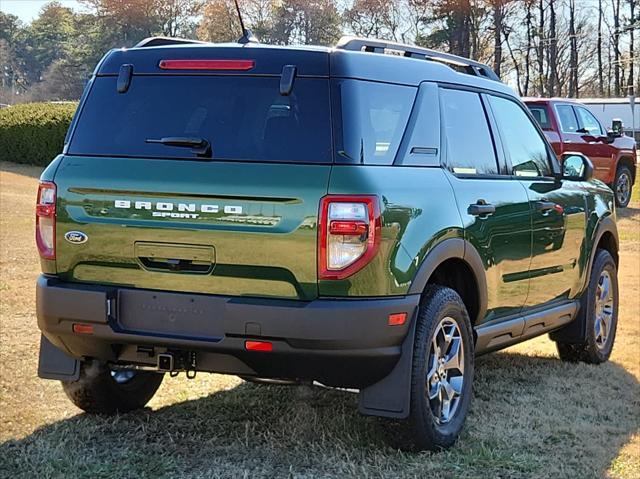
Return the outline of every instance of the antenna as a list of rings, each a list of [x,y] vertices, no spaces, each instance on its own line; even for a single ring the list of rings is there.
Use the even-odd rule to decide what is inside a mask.
[[[247,29],[244,24],[241,12],[239,7],[238,0],[234,0],[235,5],[239,20],[242,31],[242,37],[237,42],[241,44],[254,43],[258,43],[258,39],[254,36],[250,29]]]

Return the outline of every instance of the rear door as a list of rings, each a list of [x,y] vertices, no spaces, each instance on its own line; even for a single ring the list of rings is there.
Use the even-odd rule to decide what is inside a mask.
[[[509,164],[510,172],[526,189],[532,214],[532,256],[529,270],[530,284],[525,306],[530,308],[554,301],[566,299],[574,295],[580,283],[579,259],[583,248],[586,217],[585,212],[585,193],[578,182],[562,182],[554,178],[551,153],[542,135],[535,126],[522,105],[513,100],[501,97],[488,96],[492,112],[496,120]]]
[[[502,156],[497,138],[493,138],[489,126],[487,112],[478,92],[442,88],[440,94],[444,139],[443,143],[445,161],[465,231],[465,237],[482,258],[486,274],[488,295],[488,308],[485,321],[517,314],[524,305],[528,291],[528,272],[531,255],[531,216],[527,194],[522,184],[508,176],[497,158]]]
[[[308,300],[317,297],[317,219],[320,198],[326,194],[332,162],[328,78],[321,75],[306,76],[303,63],[291,91],[280,93],[280,63],[259,75],[236,71],[156,71],[158,63],[135,65],[128,88],[123,93],[119,87],[121,78],[109,71],[94,78],[54,181],[58,184],[57,271],[65,280],[165,290],[232,295],[267,296]],[[235,48],[264,69],[270,58]],[[187,143],[205,140],[211,147],[210,155]],[[86,242],[73,241],[73,230],[85,233]],[[164,138],[179,138],[178,142],[160,142]],[[207,59],[217,53],[206,50]],[[278,62],[296,61],[282,57]]]

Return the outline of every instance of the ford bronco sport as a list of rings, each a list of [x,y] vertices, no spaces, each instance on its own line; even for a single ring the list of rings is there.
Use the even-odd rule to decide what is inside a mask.
[[[151,38],[133,48],[110,51],[100,62],[85,91],[62,151],[42,174],[37,199],[37,241],[43,273],[37,281],[37,320],[42,333],[39,376],[60,381],[72,402],[87,412],[110,413],[144,407],[167,374],[209,372],[237,375],[256,382],[312,383],[358,390],[361,413],[393,419],[416,449],[437,449],[452,445],[462,428],[472,397],[475,357],[550,332],[562,360],[601,363],[609,358],[615,337],[618,305],[618,246],[613,193],[593,176],[593,166],[581,153],[564,153],[563,168],[528,109],[485,64],[424,49],[372,40],[346,38],[334,48],[282,47],[254,44],[203,44]]]

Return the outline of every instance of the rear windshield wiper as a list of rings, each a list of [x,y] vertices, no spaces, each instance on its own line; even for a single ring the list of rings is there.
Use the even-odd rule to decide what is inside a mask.
[[[192,151],[199,157],[211,158],[212,154],[211,146],[209,141],[203,138],[175,137],[164,137],[159,139],[146,139],[145,143],[153,143],[162,144],[168,146],[192,148]]]

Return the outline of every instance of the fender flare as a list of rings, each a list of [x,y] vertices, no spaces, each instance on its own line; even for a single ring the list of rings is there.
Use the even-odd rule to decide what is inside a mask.
[[[422,262],[416,274],[407,294],[422,294],[433,272],[445,261],[451,259],[460,259],[470,268],[473,273],[478,295],[478,313],[476,318],[471,318],[474,323],[479,319],[483,318],[486,313],[488,300],[488,296],[486,274],[483,262],[479,254],[473,245],[467,241],[461,238],[450,238],[444,240],[431,249]]]
[[[619,238],[616,223],[611,215],[608,215],[601,218],[596,226],[591,249],[589,256],[589,262],[587,268],[585,279],[585,284],[582,293],[588,284],[595,255],[597,251],[597,246],[605,233],[611,233],[615,241],[616,254],[614,258],[617,267],[619,260],[618,256],[619,248]]]
[[[586,340],[586,334],[585,316],[582,310],[583,302],[583,298],[587,291],[589,284],[593,265],[598,248],[598,244],[605,233],[612,233],[615,243],[617,252],[619,248],[619,242],[616,223],[611,215],[601,218],[596,227],[585,275],[584,283],[580,293],[580,307],[574,320],[562,328],[549,334],[552,341],[579,344]],[[616,254],[614,260],[618,265],[618,258]]]

